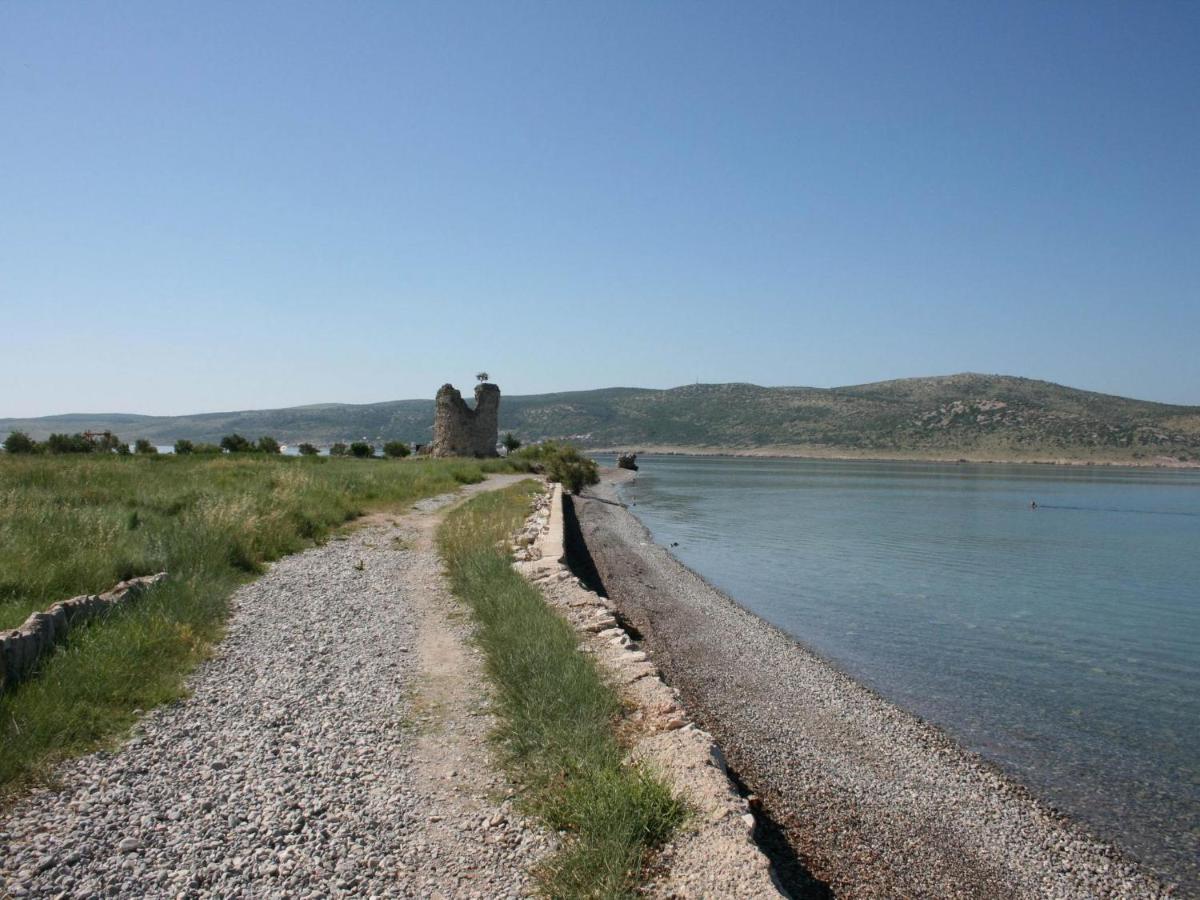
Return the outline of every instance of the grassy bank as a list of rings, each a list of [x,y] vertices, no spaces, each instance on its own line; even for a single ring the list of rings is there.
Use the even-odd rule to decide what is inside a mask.
[[[87,750],[132,723],[138,711],[180,696],[184,676],[219,636],[231,592],[269,561],[301,549],[363,512],[446,492],[482,479],[485,470],[512,470],[507,462],[339,460],[255,456],[206,458],[169,456],[145,458],[50,456],[0,458],[0,630],[17,626],[32,612],[68,596],[105,590],[121,579],[166,569],[171,579],[141,600],[72,633],[32,679],[0,697],[0,790],[20,784],[58,758]]]
[[[439,544],[457,595],[471,606],[479,625],[478,638],[497,692],[500,742],[514,778],[525,788],[525,802],[548,826],[571,835],[565,847],[547,863],[541,875],[543,891],[553,897],[626,897],[634,894],[648,851],[665,840],[683,817],[683,808],[665,785],[643,769],[623,764],[624,752],[613,732],[620,705],[617,694],[601,677],[592,660],[579,651],[574,630],[547,606],[540,593],[512,569],[509,554],[502,548],[527,513],[533,482],[477,497],[450,514],[439,532]]]

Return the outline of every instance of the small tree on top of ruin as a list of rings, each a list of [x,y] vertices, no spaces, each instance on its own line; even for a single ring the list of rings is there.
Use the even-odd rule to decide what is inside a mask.
[[[488,381],[490,377],[486,371],[482,371],[477,373],[475,377],[480,383],[484,383]]]

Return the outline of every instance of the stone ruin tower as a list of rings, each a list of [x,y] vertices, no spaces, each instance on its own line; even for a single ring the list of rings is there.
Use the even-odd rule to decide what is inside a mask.
[[[497,457],[498,429],[498,414],[500,402],[500,391],[497,385],[483,382],[475,387],[475,408],[471,409],[463,399],[460,392],[450,384],[444,384],[436,394],[433,438],[430,448],[431,455],[437,457]]]

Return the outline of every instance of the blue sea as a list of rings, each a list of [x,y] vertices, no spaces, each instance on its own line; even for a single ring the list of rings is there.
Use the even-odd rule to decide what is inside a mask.
[[[1200,889],[1200,471],[642,456],[636,482],[625,488],[625,498],[662,545],[730,596],[892,701],[936,724],[1013,775],[1046,800],[1192,895]]]

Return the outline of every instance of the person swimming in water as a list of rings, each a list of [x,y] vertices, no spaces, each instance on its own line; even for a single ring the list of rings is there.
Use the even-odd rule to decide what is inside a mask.
[[[1038,503],[1037,505],[1036,500],[1032,500],[1030,506],[1031,510],[1036,510],[1038,507]]]

